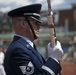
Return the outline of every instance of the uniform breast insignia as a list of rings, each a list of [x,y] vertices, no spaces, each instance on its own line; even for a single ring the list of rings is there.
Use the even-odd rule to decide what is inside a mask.
[[[19,67],[21,70],[23,74],[29,75],[33,74],[34,70],[34,67],[31,61],[30,63],[29,61],[28,65],[24,66],[19,66]]]

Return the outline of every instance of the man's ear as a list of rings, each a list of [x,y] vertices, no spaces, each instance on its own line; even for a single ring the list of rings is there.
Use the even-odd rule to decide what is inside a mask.
[[[26,26],[26,25],[25,21],[21,21],[21,27],[25,28]]]

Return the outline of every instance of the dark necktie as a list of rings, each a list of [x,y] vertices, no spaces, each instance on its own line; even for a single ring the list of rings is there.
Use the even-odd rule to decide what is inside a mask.
[[[37,45],[33,44],[33,48],[37,50],[36,46]]]

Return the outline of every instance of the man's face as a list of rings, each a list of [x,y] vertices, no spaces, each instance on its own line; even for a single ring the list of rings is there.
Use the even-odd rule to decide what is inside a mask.
[[[31,18],[29,19],[34,30],[34,32],[37,38],[39,37],[39,30],[41,25],[42,24],[37,21]]]
[[[21,17],[16,17],[18,18],[14,18],[13,21],[14,26],[15,30],[17,33],[21,33],[21,35],[23,35],[27,37],[28,35],[28,38],[33,39],[34,37],[34,36],[30,27],[28,24],[27,20],[25,19],[27,18]],[[39,36],[39,30],[41,25],[42,24],[30,17],[28,17],[29,20],[31,24],[35,34],[36,38],[40,37]]]

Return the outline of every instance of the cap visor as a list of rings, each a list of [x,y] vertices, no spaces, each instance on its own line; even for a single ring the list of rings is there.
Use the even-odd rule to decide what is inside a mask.
[[[31,17],[31,18],[41,23],[42,23],[42,21],[32,16]]]

